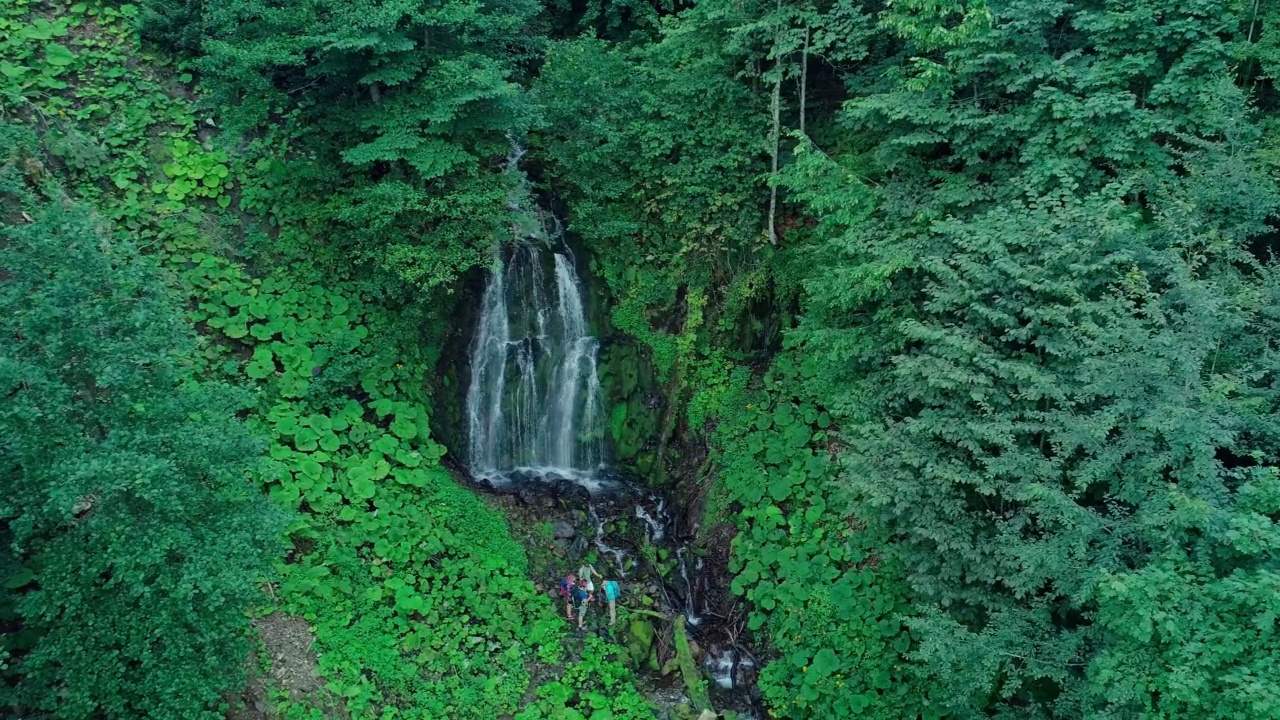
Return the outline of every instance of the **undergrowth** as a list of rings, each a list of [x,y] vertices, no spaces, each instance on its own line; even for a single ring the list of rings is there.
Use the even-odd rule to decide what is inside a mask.
[[[784,352],[763,376],[754,378],[741,366],[721,365],[720,382],[706,384],[691,406],[713,408],[720,421],[711,436],[716,477],[706,516],[731,518],[737,527],[729,568],[734,575],[732,592],[750,602],[746,628],[762,636],[770,649],[758,685],[768,705],[782,716],[794,718],[866,717],[871,718],[942,717],[919,689],[928,683],[910,675],[918,670],[906,659],[913,640],[902,619],[911,615],[910,595],[893,560],[880,555],[886,536],[863,520],[831,511],[847,505],[835,458],[840,448],[832,415],[815,399],[813,379]]]
[[[184,362],[197,376],[229,381],[251,391],[241,416],[268,444],[268,461],[255,479],[275,503],[294,514],[285,539],[291,547],[267,581],[258,614],[280,611],[304,617],[315,629],[324,694],[304,701],[278,700],[286,718],[322,717],[337,711],[359,718],[426,717],[491,718],[518,712],[521,718],[642,718],[652,714],[623,665],[591,640],[584,660],[565,664],[565,622],[527,577],[527,559],[500,515],[458,484],[439,464],[445,449],[430,437],[424,382],[435,361],[421,327],[434,322],[430,307],[391,306],[383,285],[306,252],[319,245],[312,226],[276,189],[280,167],[269,135],[242,155],[214,145],[215,119],[200,110],[192,75],[142,51],[134,30],[137,7],[104,3],[36,3],[8,0],[0,9],[0,90],[4,115],[38,129],[43,153],[76,197],[94,203],[99,216],[158,260],[176,292],[188,297],[188,318],[207,338]],[[521,708],[535,663],[559,678],[540,687],[532,704]]]

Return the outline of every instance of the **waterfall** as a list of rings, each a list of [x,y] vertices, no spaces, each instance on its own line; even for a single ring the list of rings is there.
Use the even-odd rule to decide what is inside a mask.
[[[466,396],[470,474],[492,489],[516,493],[524,503],[537,507],[546,495],[585,509],[584,526],[568,534],[579,542],[563,547],[574,564],[593,546],[604,574],[660,601],[662,610],[684,614],[687,629],[707,651],[703,664],[721,691],[736,691],[741,679],[750,687],[753,660],[737,642],[737,628],[716,610],[733,613],[717,605],[724,595],[691,546],[698,529],[686,527],[679,506],[668,498],[605,468],[603,395],[597,366],[600,344],[587,323],[587,303],[575,259],[553,215],[539,208],[518,165],[522,150],[514,142],[507,166],[512,188],[507,204],[510,221],[509,237],[495,248],[479,305],[470,351],[470,378]],[[758,717],[742,707],[740,718]]]
[[[480,305],[480,314],[471,349],[471,378],[466,400],[469,429],[469,460],[472,476],[500,482],[518,470],[540,476],[559,475],[588,485],[604,461],[601,389],[597,369],[599,341],[589,334],[581,283],[571,253],[554,218],[536,207],[518,165],[521,149],[515,144],[506,169],[513,175],[513,191],[508,203],[512,218],[510,241],[497,247]]]

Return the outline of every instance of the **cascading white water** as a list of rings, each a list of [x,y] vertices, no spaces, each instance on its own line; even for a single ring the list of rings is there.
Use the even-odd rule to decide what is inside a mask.
[[[604,539],[604,523],[593,506],[588,506],[589,517],[595,528],[594,544],[599,552],[613,556],[620,577],[626,578],[627,574],[625,565],[626,553],[621,550],[607,544]]]
[[[733,689],[735,683],[734,678],[735,670],[739,667],[754,668],[754,661],[748,657],[739,657],[732,648],[726,648],[721,653],[708,652],[704,664],[709,671],[716,684],[723,689]]]
[[[517,164],[522,151],[515,145],[507,166],[515,188],[508,203],[512,216],[512,240],[497,249],[480,308],[480,315],[471,351],[471,376],[466,405],[469,423],[470,469],[474,477],[500,481],[519,469],[543,476],[555,473],[592,487],[593,477],[604,461],[601,389],[597,369],[599,342],[589,334],[580,280],[559,228],[547,214],[536,208]]]
[[[685,556],[688,548],[687,542],[677,548],[677,565],[686,588],[685,605],[685,615],[687,622],[691,625],[696,626],[701,624],[702,618],[695,609],[695,588],[688,570],[688,564]]]

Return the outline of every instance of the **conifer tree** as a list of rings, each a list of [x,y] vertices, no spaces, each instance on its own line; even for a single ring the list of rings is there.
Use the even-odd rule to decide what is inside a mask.
[[[820,220],[822,269],[812,276],[806,320],[791,340],[804,345],[845,425],[850,500],[888,524],[922,601],[914,657],[943,682],[957,717],[1271,717],[1276,655],[1272,589],[1277,578],[1275,390],[1270,297],[1276,279],[1268,255],[1250,253],[1278,204],[1273,170],[1232,63],[1246,48],[1249,7],[1154,1],[1119,6],[1088,2],[1022,4],[1015,10],[978,3],[894,3],[879,20],[903,45],[861,74],[873,80],[847,102],[843,121],[864,138],[861,151],[833,162],[809,148],[790,176],[794,193]]]

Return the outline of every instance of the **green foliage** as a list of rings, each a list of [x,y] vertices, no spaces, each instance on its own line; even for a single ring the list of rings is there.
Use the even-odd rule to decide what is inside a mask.
[[[912,656],[940,681],[949,712],[1010,717],[1251,717],[1266,712],[1253,703],[1274,690],[1252,671],[1275,656],[1264,594],[1222,603],[1226,586],[1261,593],[1277,577],[1269,552],[1278,531],[1266,503],[1275,456],[1271,349],[1273,270],[1249,254],[1277,205],[1272,169],[1229,64],[1248,23],[1247,9],[1225,3],[1193,12],[1188,3],[1159,2],[1124,11],[1088,3],[1042,4],[1011,10],[964,3],[895,5],[882,25],[907,44],[864,74],[881,82],[855,93],[840,120],[863,136],[850,153],[831,159],[807,143],[783,181],[818,220],[804,323],[789,338],[842,429],[845,477],[855,505],[883,526],[922,608],[908,623],[918,645]],[[1225,634],[1233,639],[1219,650],[1208,647]]]
[[[571,208],[569,227],[594,251],[593,269],[603,277],[613,295],[612,325],[648,345],[661,381],[691,359],[691,344],[703,321],[694,305],[713,298],[716,283],[756,258],[763,220],[751,197],[758,185],[756,176],[762,169],[759,124],[749,111],[759,103],[733,79],[732,58],[712,52],[697,28],[677,23],[666,30],[661,42],[629,52],[598,41],[583,40],[552,47],[534,90],[545,115],[535,140],[546,158],[548,178]],[[683,285],[692,289],[682,309],[677,301]]]
[[[28,63],[23,73],[0,73],[13,79],[4,88],[6,112],[39,129],[42,147],[60,167],[69,189],[79,197],[96,202],[99,212],[140,245],[171,241],[174,235],[198,222],[202,198],[214,198],[222,208],[230,205],[233,176],[224,157],[210,150],[196,137],[194,111],[182,82],[190,82],[190,73],[170,77],[154,57],[140,64],[132,26],[139,9],[133,4],[77,3],[69,6],[24,2],[6,3],[0,13],[8,32],[0,42],[14,41],[15,46],[2,48],[0,56]],[[39,39],[48,36],[67,48],[72,58],[66,65],[45,66],[22,58],[35,57]],[[36,82],[34,73],[57,74],[57,83]]]
[[[0,644],[8,658],[0,703],[60,718],[123,717],[212,718],[221,692],[243,680],[243,660],[248,650],[245,610],[262,599],[260,582],[267,579],[284,519],[253,489],[248,476],[259,469],[263,445],[234,416],[245,400],[225,384],[194,379],[186,359],[198,346],[155,266],[130,245],[107,238],[87,208],[67,202],[29,150],[39,146],[34,134],[0,125],[0,212],[8,223],[0,235],[0,304],[0,385],[7,400],[0,411],[0,460],[4,469],[0,525],[7,575],[0,607],[6,626]],[[24,188],[28,178],[43,184],[39,196]]]
[[[229,175],[226,152],[207,152],[197,144],[188,140],[176,139],[170,149],[173,160],[162,167],[167,180],[153,183],[151,189],[153,193],[163,193],[171,203],[180,203],[189,196],[215,198],[223,209],[230,204],[230,197],[224,194],[225,180]]]
[[[765,387],[755,391],[736,381],[727,392],[709,390],[727,397],[715,435],[718,497],[711,513],[723,513],[730,506],[742,508],[732,516],[738,527],[729,569],[736,574],[731,589],[752,603],[747,626],[767,638],[773,659],[760,671],[760,689],[773,711],[786,718],[862,717],[893,718],[940,716],[937,707],[929,704],[905,657],[913,642],[901,619],[910,612],[898,562],[882,556],[885,535],[841,511],[847,501],[831,456],[836,430],[831,417],[805,390],[812,380],[798,371],[789,357],[781,356],[765,379]]]
[[[648,717],[613,649],[589,638],[584,658],[562,668],[560,625],[500,518],[445,473],[421,380],[434,367],[442,323],[431,303],[396,286],[444,287],[507,235],[506,134],[531,131],[534,176],[568,204],[568,220],[606,286],[611,328],[643,345],[672,410],[642,410],[637,352],[621,354],[610,430],[624,452],[661,478],[675,445],[708,435],[717,485],[711,516],[734,522],[733,589],[749,603],[748,626],[769,642],[760,687],[775,715],[791,717],[1274,717],[1277,500],[1274,229],[1279,158],[1276,9],[1263,2],[1190,0],[974,2],[701,2],[676,14],[663,3],[493,4],[180,2],[39,4],[15,0],[0,10],[0,93],[5,114],[41,131],[29,145],[120,237],[106,237],[78,210],[14,199],[12,257],[50,237],[77,239],[58,267],[88,291],[47,299],[48,274],[2,284],[17,307],[85,308],[79,346],[38,345],[34,331],[4,336],[30,353],[4,355],[65,385],[53,434],[0,441],[6,454],[25,447],[53,495],[26,481],[3,509],[16,550],[0,556],[8,586],[0,615],[22,621],[0,653],[24,703],[80,715],[188,713],[236,678],[238,615],[269,540],[230,548],[226,567],[195,562],[227,600],[180,645],[164,644],[174,698],[145,696],[158,675],[135,680],[105,658],[144,655],[137,624],[94,633],[41,612],[126,612],[125,606],[77,604],[64,544],[98,542],[94,559],[140,569],[92,592],[124,592],[155,575],[166,589],[194,581],[144,557],[189,543],[225,506],[178,530],[119,506],[76,509],[91,478],[124,478],[120,463],[69,473],[133,432],[140,477],[166,488],[220,458],[209,483],[181,485],[207,503],[250,470],[248,436],[227,417],[237,408],[269,443],[269,461],[252,474],[278,505],[299,513],[275,591],[280,605],[315,625],[328,695],[353,717]],[[191,56],[207,93],[197,116],[186,73],[173,76],[133,47],[133,21],[151,38]],[[191,320],[212,342],[193,344],[171,317],[158,283],[182,287]],[[152,397],[99,437],[82,429],[119,410],[118,389]],[[597,38],[556,41],[540,67],[541,28],[593,30]],[[229,543],[263,516],[241,487]],[[315,717],[322,708],[282,699],[285,717]],[[156,253],[168,275],[136,263],[134,244]],[[775,358],[777,332],[794,312],[803,317]],[[112,689],[91,708],[84,689],[100,678]],[[97,520],[130,523],[131,534],[98,534]],[[228,140],[221,151],[196,131],[196,119]],[[85,648],[120,646],[89,668]],[[550,679],[521,708],[535,670]],[[182,473],[156,471],[179,448]],[[515,83],[537,68],[531,96]]]
[[[533,57],[538,42],[524,31],[538,5],[522,0],[484,5],[332,2],[278,7],[255,0],[221,2],[153,0],[144,4],[142,29],[150,37],[193,56],[207,79],[208,103],[232,133],[260,132],[271,149],[270,162],[282,166],[269,192],[263,187],[263,199],[281,197],[320,232],[332,248],[383,269],[392,277],[426,288],[447,282],[459,272],[482,262],[504,230],[505,199],[510,185],[492,162],[509,151],[505,135],[525,127],[529,114],[519,88],[511,80],[518,63]]]
[[[52,19],[27,15],[27,2],[7,2],[0,17],[0,26],[6,31],[0,42],[0,90],[6,105],[21,103],[26,97],[67,88],[67,84],[61,77],[76,70],[77,54],[64,44],[72,18]]]
[[[415,708],[433,717],[488,718],[515,711],[531,680],[525,667],[547,643],[558,644],[563,622],[525,576],[528,562],[501,518],[439,466],[445,448],[431,439],[421,380],[434,358],[419,346],[412,314],[393,314],[360,282],[305,275],[299,268],[253,279],[240,264],[219,255],[198,251],[170,253],[167,260],[196,298],[189,318],[223,338],[198,360],[203,369],[256,387],[258,401],[248,421],[271,439],[270,461],[258,479],[276,503],[306,513],[289,533],[298,551],[279,568],[281,608],[314,623],[327,690],[355,717],[381,717],[397,705]]]
[[[257,517],[228,492],[215,513],[192,501],[181,526],[198,535],[216,521],[224,534],[200,541],[201,560],[218,565],[207,589],[208,619],[184,616],[182,628],[128,622],[149,616],[147,609],[109,601],[101,621],[48,629],[31,621],[2,645],[8,677],[30,674],[18,700],[33,708],[48,705],[60,690],[74,701],[57,707],[68,717],[85,717],[90,698],[102,703],[94,717],[191,717],[238,682],[248,644],[238,634],[248,599],[229,595],[268,579],[273,604],[255,610],[296,613],[314,625],[324,690],[320,698],[273,697],[283,717],[314,718],[335,710],[352,717],[391,717],[402,711],[434,717],[490,718],[517,711],[531,681],[527,664],[560,662],[563,621],[527,578],[527,561],[499,515],[462,487],[439,465],[444,449],[431,438],[422,380],[437,358],[422,332],[439,325],[428,309],[397,306],[373,283],[343,265],[327,265],[338,253],[298,254],[299,249],[325,249],[311,237],[319,214],[307,198],[289,194],[333,173],[321,164],[286,165],[269,154],[288,151],[290,130],[275,125],[244,154],[215,150],[195,134],[194,108],[177,86],[141,57],[126,26],[136,9],[94,6],[71,8],[64,24],[81,73],[65,93],[29,92],[18,116],[45,130],[30,146],[58,158],[72,193],[95,201],[118,234],[147,243],[167,272],[129,279],[139,298],[162,297],[169,285],[188,298],[187,320],[205,333],[207,341],[182,345],[161,359],[182,369],[182,393],[164,400],[200,415],[165,419],[193,464],[217,454],[222,462],[206,491],[223,491],[212,481],[234,476],[249,498],[248,474],[280,506],[299,513],[284,535],[293,549],[275,569],[243,566],[247,556],[261,560],[276,546],[278,529],[245,541],[243,529]],[[0,567],[22,581],[0,597],[6,624],[20,611],[59,612],[48,593],[65,592],[50,579],[31,582],[16,563],[30,561],[0,553]],[[191,564],[171,559],[128,578],[130,583],[157,580],[149,600],[157,603],[199,579]],[[590,678],[606,672],[619,717],[636,717],[643,707],[620,665],[582,670]],[[117,532],[93,548],[64,553],[68,560],[90,554],[106,563],[133,559],[114,552],[133,540]],[[163,559],[183,548],[131,515],[135,531],[158,541],[145,551]],[[241,425],[219,425],[235,410],[268,443],[265,463]],[[126,271],[141,261],[127,242],[100,241]],[[91,480],[75,476],[50,508],[64,514],[83,496],[71,486]],[[463,220],[479,216],[456,197],[433,199]],[[132,652],[150,653],[128,673],[105,658],[129,659]],[[133,416],[118,422],[123,431],[166,439],[150,426],[132,428]],[[154,334],[185,331],[179,315],[155,325]],[[154,631],[167,633],[165,647],[134,643]],[[145,346],[136,354],[112,344],[107,349],[125,359],[149,357]],[[492,199],[505,192],[505,181],[491,173]],[[230,211],[261,215],[268,232]],[[237,252],[258,250],[252,274]],[[64,522],[68,539],[91,524]],[[89,696],[81,689],[91,683],[114,692]],[[27,24],[39,6],[12,16]],[[113,518],[95,505],[87,518]],[[185,497],[173,490],[169,510]],[[147,313],[118,317],[144,322]],[[203,651],[193,664],[183,653]],[[56,669],[77,673],[66,681]]]
[[[560,679],[539,686],[535,701],[525,706],[514,716],[515,720],[647,720],[654,717],[653,707],[634,689],[631,674],[619,659],[620,648],[592,635],[585,638],[581,660],[567,664]]]
[[[1164,718],[1205,717],[1253,718],[1275,715],[1272,699],[1280,694],[1274,667],[1280,658],[1280,647],[1274,638],[1280,575],[1267,569],[1237,568],[1225,575],[1213,572],[1192,558],[1174,556],[1157,560],[1137,572],[1109,575],[1099,585],[1100,607],[1097,621],[1105,633],[1101,652],[1090,665],[1090,676],[1108,707],[1096,716]],[[1273,513],[1276,506],[1275,468],[1265,468],[1253,488],[1259,512]],[[1264,527],[1254,520],[1254,528],[1241,534],[1255,534]]]

